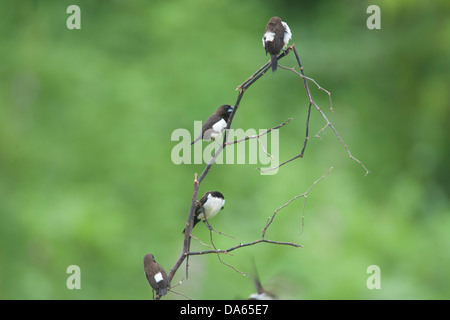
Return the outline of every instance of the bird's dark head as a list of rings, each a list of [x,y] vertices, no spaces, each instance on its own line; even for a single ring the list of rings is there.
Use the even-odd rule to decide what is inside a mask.
[[[221,116],[229,116],[233,110],[233,107],[229,105],[222,105],[217,109],[216,113]]]
[[[155,262],[155,260],[153,254],[146,254],[144,257],[144,265],[148,265]]]
[[[212,191],[207,193],[211,194],[210,195],[216,198],[224,199],[224,197],[222,193],[218,191]]]
[[[276,25],[280,25],[282,21],[280,17],[275,16],[271,18],[268,23],[267,26],[270,26],[275,27]]]
[[[218,115],[226,121],[228,121],[228,119],[230,116],[234,108],[232,106],[228,105],[222,105],[217,109],[216,114]]]

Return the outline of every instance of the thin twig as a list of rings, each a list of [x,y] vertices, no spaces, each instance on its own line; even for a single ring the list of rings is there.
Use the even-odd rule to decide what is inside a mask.
[[[194,236],[194,235],[191,234],[191,237],[198,241],[200,244],[211,249],[214,247],[211,245],[209,245],[200,240],[199,238]]]
[[[293,50],[300,68],[300,73],[292,68],[281,67],[284,69],[291,71],[300,76],[303,80],[309,103],[308,108],[306,124],[306,131],[304,143],[300,153],[276,166],[264,170],[260,169],[261,172],[265,172],[273,170],[276,170],[286,164],[296,159],[303,157],[306,146],[309,139],[309,123],[311,107],[313,105],[319,112],[323,118],[326,122],[326,124],[316,135],[316,137],[328,127],[330,127],[338,139],[346,150],[349,157],[353,160],[360,164],[365,171],[365,176],[370,172],[360,160],[353,156],[348,147],[344,142],[335,128],[325,115],[321,108],[317,105],[312,97],[310,90],[308,86],[307,81],[308,80],[312,81],[319,89],[327,93],[329,97],[330,104],[330,108],[332,111],[331,93],[324,89],[314,80],[304,75],[304,70],[302,65],[297,51],[294,44],[291,47]]]
[[[217,257],[219,261],[220,262],[225,265],[231,268],[235,271],[242,275],[244,275],[246,274],[242,272],[232,265],[227,263],[221,259],[220,254],[219,254],[217,249],[214,243],[213,238],[213,228],[209,229],[210,233],[210,241],[213,247],[214,247],[214,251],[217,253]]]
[[[256,135],[247,136],[243,138],[236,140],[226,142],[227,147],[229,145],[240,143],[247,140],[254,139],[258,139],[262,136],[274,130],[282,127],[289,123],[291,120],[292,122],[292,118],[290,118],[281,124],[266,130],[266,131],[263,132]]]
[[[193,299],[188,296],[184,294],[173,290],[173,288],[174,288],[182,284],[182,281],[181,280],[177,282],[178,283],[170,287],[169,292],[173,293],[177,295],[180,295],[188,299],[188,300],[192,300]]]
[[[280,245],[285,245],[292,246],[297,248],[301,248],[304,246],[291,242],[286,242],[276,241],[264,239],[260,239],[247,243],[240,243],[240,244],[230,248],[223,250],[209,250],[205,251],[189,252],[188,255],[201,255],[214,253],[218,253],[227,254],[237,249],[250,246],[261,243],[268,243]]]
[[[295,73],[302,78],[308,80],[312,82],[316,85],[319,90],[324,91],[328,95],[330,107],[330,110],[333,111],[332,101],[331,97],[331,93],[327,90],[319,85],[313,78],[308,77],[301,73],[295,70],[295,67],[290,68],[280,65],[279,66],[280,68],[291,71]]]
[[[260,145],[260,147],[264,153],[265,153],[267,157],[271,158],[272,162],[274,159],[274,157],[269,153],[268,152],[263,144],[259,138],[260,137],[256,137],[257,140],[259,145]]]
[[[306,202],[308,195],[314,186],[320,181],[326,178],[331,172],[333,168],[334,167],[330,167],[330,169],[323,175],[318,179],[312,183],[312,184],[305,193],[298,195],[294,197],[284,204],[275,210],[272,216],[270,217],[269,217],[268,221],[262,231],[262,237],[263,239],[265,235],[267,230],[274,219],[276,214],[282,209],[289,205],[290,204],[295,200],[302,197],[304,198],[304,202],[302,208],[302,229],[300,233],[304,232],[303,231],[304,225],[304,214],[305,210]]]

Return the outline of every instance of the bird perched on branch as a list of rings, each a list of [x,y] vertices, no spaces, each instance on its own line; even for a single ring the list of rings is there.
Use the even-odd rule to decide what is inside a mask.
[[[230,115],[234,108],[229,105],[222,105],[206,120],[202,127],[202,131],[199,137],[198,137],[190,144],[192,145],[201,138],[206,141],[214,140],[221,135],[222,131],[227,127],[227,122]]]
[[[153,290],[156,292],[157,296],[163,296],[167,294],[167,292],[171,285],[169,280],[165,271],[155,260],[153,254],[146,254],[144,257],[144,268],[147,279]]]
[[[292,36],[289,26],[278,17],[275,16],[270,19],[266,27],[262,40],[266,53],[270,54],[271,58],[272,72],[276,71],[277,67],[277,57],[280,52],[287,47],[288,43]]]
[[[196,209],[195,207],[193,229],[198,222],[207,220],[208,221],[218,214],[218,212],[224,208],[225,200],[223,194],[217,191],[210,191],[205,193],[201,199],[196,204]],[[185,231],[183,229],[183,234]]]

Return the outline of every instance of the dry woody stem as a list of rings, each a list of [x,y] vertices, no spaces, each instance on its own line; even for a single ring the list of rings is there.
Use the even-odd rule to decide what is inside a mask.
[[[262,243],[266,243],[300,248],[303,246],[292,242],[278,241],[266,239],[266,233],[280,210],[287,206],[298,198],[303,198],[304,202],[302,208],[302,231],[303,227],[304,211],[308,195],[312,188],[320,181],[326,178],[331,172],[332,167],[322,176],[313,183],[305,193],[296,196],[278,208],[273,213],[268,219],[261,232],[261,237],[254,241],[246,243],[241,243],[227,249],[217,249],[213,240],[213,232],[229,236],[210,227],[210,245],[205,244],[198,239],[192,236],[192,231],[195,211],[199,188],[202,182],[205,178],[219,155],[227,146],[243,142],[251,139],[255,139],[259,140],[260,137],[284,126],[291,122],[292,118],[257,135],[247,136],[241,139],[233,141],[228,141],[228,131],[239,107],[244,94],[248,89],[270,69],[271,65],[270,60],[246,80],[237,87],[238,95],[232,112],[228,120],[227,127],[224,133],[223,141],[199,176],[196,172],[194,177],[192,197],[190,206],[186,221],[186,225],[182,252],[170,271],[168,278],[171,282],[175,274],[186,259],[186,280],[188,277],[189,257],[197,255],[216,254],[220,262],[243,274],[233,266],[224,262],[220,256],[241,248],[247,247]],[[263,170],[259,169],[263,172],[276,169],[296,159],[303,158],[309,138],[309,123],[312,106],[320,113],[326,124],[319,132],[316,136],[321,133],[329,126],[339,140],[344,146],[350,158],[360,164],[365,171],[367,176],[369,172],[362,162],[353,156],[335,128],[328,119],[323,111],[315,102],[308,86],[308,81],[310,81],[329,96],[330,105],[330,109],[333,110],[331,102],[331,94],[320,86],[316,81],[304,75],[304,71],[297,51],[294,44],[289,47],[278,56],[278,61],[292,52],[294,53],[301,72],[281,66],[280,68],[291,71],[302,78],[308,101],[305,138],[300,153],[282,163],[276,167]],[[209,250],[199,251],[190,251],[192,237],[209,248]]]

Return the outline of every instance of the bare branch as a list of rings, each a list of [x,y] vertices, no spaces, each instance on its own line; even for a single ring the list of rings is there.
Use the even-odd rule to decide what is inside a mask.
[[[193,191],[191,203],[186,223],[185,234],[183,245],[183,249],[182,253],[178,259],[175,264],[171,269],[168,277],[170,282],[172,280],[174,275],[185,259],[190,248],[191,238],[190,236],[192,232],[194,215],[200,182],[197,178],[197,172],[194,176]],[[188,278],[188,272],[186,267],[186,278]],[[188,265],[188,262],[185,264]]]
[[[243,91],[244,91],[260,78],[260,77],[264,75],[267,70],[271,67],[271,63],[269,60],[267,63],[260,68],[251,76],[245,81],[236,88],[236,90]],[[277,60],[279,60],[289,54],[292,49],[292,45],[291,47],[289,47],[278,56]]]
[[[331,93],[324,89],[314,80],[304,75],[304,70],[294,44],[289,48],[292,48],[296,57],[298,64],[300,68],[300,73],[295,70],[291,68],[282,67],[282,68],[293,72],[303,78],[304,85],[307,95],[309,101],[307,117],[306,124],[306,133],[304,143],[300,153],[290,159],[283,162],[277,166],[263,170],[264,169],[260,169],[261,172],[265,172],[275,170],[288,163],[296,159],[303,157],[306,146],[309,139],[309,123],[311,107],[313,105],[319,112],[323,118],[326,122],[326,125],[316,134],[316,138],[321,133],[328,127],[330,127],[338,139],[343,145],[347,152],[350,158],[360,164],[365,171],[365,176],[370,172],[361,161],[352,155],[348,147],[344,142],[335,128],[325,115],[321,108],[317,105],[312,97],[307,81],[308,80],[312,81],[319,89],[327,93],[329,97],[330,105],[330,109],[333,110],[332,106],[331,97]]]
[[[251,246],[260,243],[268,243],[280,245],[285,245],[292,246],[297,248],[301,248],[304,246],[290,242],[285,242],[275,241],[264,239],[259,239],[257,240],[252,242],[246,243],[242,243],[238,245],[225,250],[212,250],[193,252],[189,252],[188,255],[199,255],[215,253],[220,254],[220,253],[225,254],[226,254],[240,248]]]
[[[224,264],[230,267],[241,274],[245,275],[247,274],[238,270],[233,266],[225,262],[220,258],[220,254],[228,254],[233,251],[240,248],[251,246],[261,243],[269,243],[279,245],[285,245],[292,246],[298,248],[302,248],[303,246],[299,244],[293,242],[289,242],[277,241],[265,239],[266,232],[274,220],[277,213],[284,208],[290,205],[294,201],[299,198],[304,197],[304,202],[302,208],[302,231],[303,233],[304,221],[304,214],[306,203],[307,197],[310,192],[315,185],[325,178],[331,173],[332,166],[327,172],[311,184],[307,191],[302,194],[298,195],[294,197],[284,204],[275,210],[272,216],[268,220],[264,228],[262,229],[261,238],[251,242],[245,243],[241,243],[237,245],[224,250],[217,249],[213,241],[212,234],[213,228],[210,229],[210,239],[212,246],[214,249],[202,251],[192,251],[187,253],[190,257],[190,255],[194,255],[217,254],[219,261]]]
[[[176,295],[180,295],[188,299],[188,300],[192,300],[193,299],[188,296],[184,294],[173,290],[173,288],[177,287],[177,286],[182,284],[182,283],[181,279],[180,281],[169,289],[170,292],[176,294]]]
[[[226,142],[226,145],[230,145],[242,142],[247,140],[254,139],[258,139],[262,136],[274,130],[282,127],[289,123],[291,120],[292,122],[292,118],[290,118],[281,124],[271,128],[259,134],[255,135],[247,136],[241,139],[236,140],[232,141]]]
[[[288,206],[294,201],[299,198],[304,198],[302,209],[302,229],[300,233],[303,233],[306,201],[310,191],[319,181],[326,178],[331,171],[332,167],[323,175],[313,183],[305,193],[296,196],[275,210],[272,215],[267,221],[261,232],[261,238],[251,242],[242,243],[224,250],[217,248],[214,242],[213,232],[232,237],[224,233],[216,230],[214,230],[206,220],[210,233],[210,241],[211,245],[204,243],[192,235],[192,231],[197,202],[199,187],[220,154],[227,146],[236,144],[251,139],[257,139],[261,145],[260,137],[286,125],[293,119],[291,118],[279,125],[269,129],[257,135],[250,136],[234,141],[228,141],[228,133],[235,115],[246,90],[265,74],[271,65],[269,61],[261,67],[253,74],[236,88],[238,95],[232,112],[228,119],[227,126],[223,136],[223,141],[199,176],[195,173],[191,203],[187,218],[182,252],[170,271],[168,278],[172,280],[176,272],[186,259],[186,280],[188,276],[189,257],[195,255],[216,254],[220,262],[232,268],[241,274],[246,275],[233,266],[225,262],[221,258],[221,254],[229,254],[236,249],[252,246],[261,243],[266,243],[290,246],[297,248],[302,248],[302,245],[291,242],[278,241],[266,239],[266,233],[279,211]],[[328,127],[330,127],[339,140],[344,146],[350,158],[360,164],[366,170],[366,176],[369,172],[362,162],[353,156],[349,149],[319,106],[315,103],[308,86],[308,80],[316,85],[318,89],[323,91],[328,94],[331,112],[333,109],[331,98],[331,93],[323,88],[313,79],[305,76],[303,68],[298,54],[294,44],[280,54],[277,59],[281,59],[293,51],[295,55],[300,69],[300,73],[293,68],[279,67],[291,71],[302,78],[308,99],[308,105],[306,123],[305,137],[302,148],[299,154],[275,167],[263,170],[259,169],[263,172],[276,169],[298,158],[302,158],[304,154],[309,138],[309,123],[312,105],[316,108],[327,123],[316,135],[317,138]],[[201,244],[210,248],[210,250],[198,251],[190,251],[191,243],[191,238],[197,239]],[[265,153],[270,157],[272,156],[263,148]]]
[[[246,274],[240,271],[235,267],[232,265],[227,263],[222,260],[218,251],[214,243],[213,238],[213,228],[209,229],[210,233],[210,241],[213,247],[215,252],[217,253],[217,257],[220,262],[225,265],[231,268],[235,271],[241,274],[242,275],[246,275]]]
[[[187,257],[190,249],[190,244],[193,222],[193,217],[195,210],[195,204],[197,200],[199,187],[202,182],[210,170],[210,169],[219,155],[227,145],[228,131],[229,130],[234,117],[239,107],[239,105],[245,91],[261,77],[265,74],[266,71],[270,68],[270,64],[267,63],[259,69],[248,79],[238,87],[239,93],[233,111],[228,120],[227,127],[225,131],[223,143],[216,151],[214,155],[210,160],[199,177],[197,179],[197,173],[195,174],[194,185],[191,203],[186,223],[185,235],[182,253],[174,265],[171,269],[168,277],[171,282],[176,272]],[[277,59],[281,59],[293,49],[289,48],[279,55]],[[186,268],[186,278],[188,278],[188,261],[187,259]]]
[[[316,85],[318,89],[327,93],[329,99],[330,109],[331,110],[333,111],[332,101],[331,97],[331,93],[327,90],[322,87],[312,78],[308,77],[301,73],[295,70],[295,67],[290,68],[279,65],[280,68],[291,71],[295,73],[302,78],[308,80],[312,82]]]

